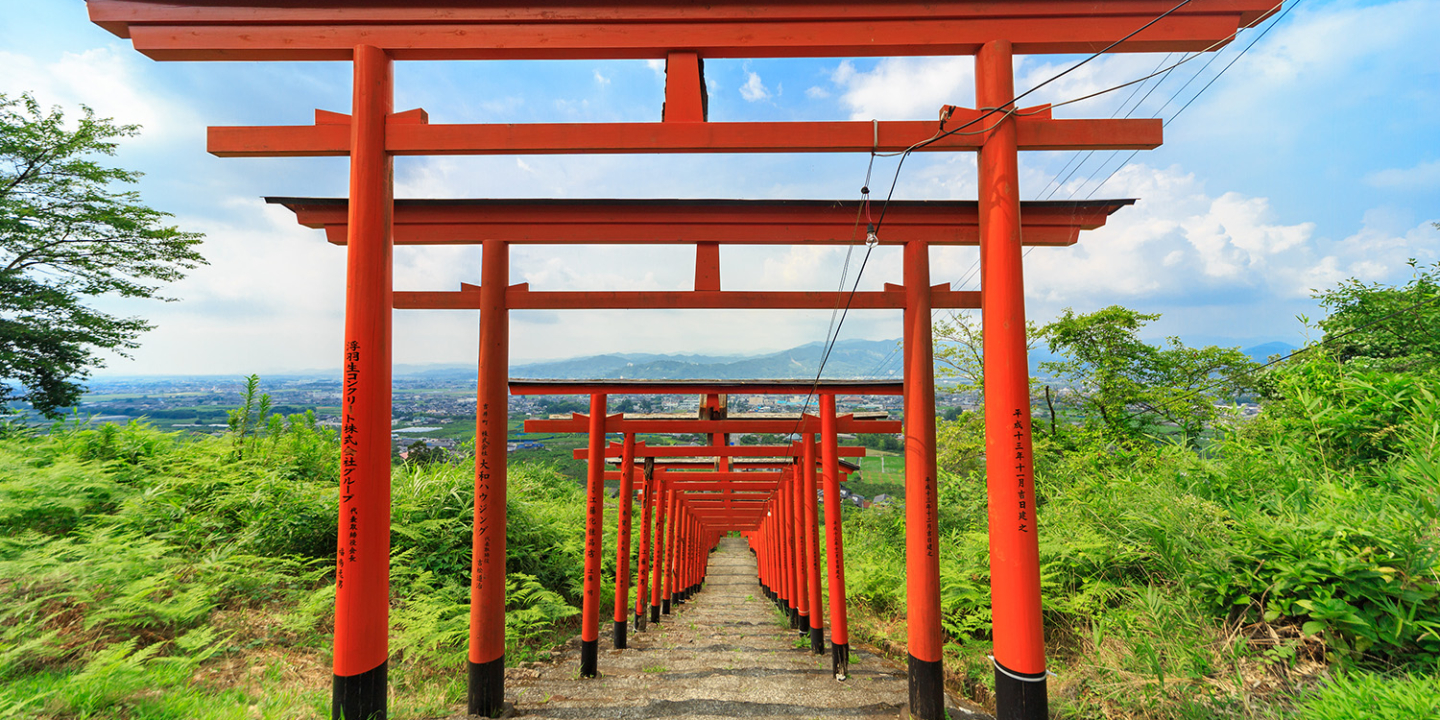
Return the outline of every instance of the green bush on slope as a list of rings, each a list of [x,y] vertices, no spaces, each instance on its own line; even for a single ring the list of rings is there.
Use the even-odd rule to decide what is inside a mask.
[[[70,421],[37,438],[18,432],[0,440],[0,589],[8,600],[0,611],[0,717],[245,717],[250,703],[277,717],[321,714],[327,689],[320,682],[293,696],[269,691],[263,699],[220,685],[195,686],[196,668],[215,658],[245,659],[251,650],[326,654],[333,607],[333,550],[336,536],[338,447],[334,435],[303,415],[270,422],[241,447],[226,438],[186,438],[139,423],[94,426]],[[394,467],[392,485],[392,664],[397,685],[396,717],[445,706],[463,691],[463,666],[468,620],[472,470],[443,464]],[[509,660],[534,658],[535,648],[575,613],[582,546],[583,492],[574,482],[545,467],[520,466],[509,471]]]

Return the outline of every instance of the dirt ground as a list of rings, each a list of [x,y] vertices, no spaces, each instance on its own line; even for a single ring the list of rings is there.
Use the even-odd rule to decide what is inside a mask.
[[[705,589],[642,632],[630,628],[628,649],[614,650],[610,618],[602,619],[598,679],[579,678],[579,639],[574,639],[549,662],[507,670],[506,690],[516,715],[541,718],[690,718],[893,718],[906,716],[907,678],[904,667],[852,646],[850,674],[844,682],[834,679],[829,654],[813,655],[806,640],[783,624],[783,619],[756,583],[755,561],[742,539],[726,538],[712,557]],[[952,719],[989,717],[954,706],[949,712]]]

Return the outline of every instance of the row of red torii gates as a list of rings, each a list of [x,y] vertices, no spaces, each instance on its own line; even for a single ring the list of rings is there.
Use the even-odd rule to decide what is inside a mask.
[[[590,415],[525,421],[526,432],[587,432],[590,444],[574,456],[588,461],[586,548],[582,615],[581,676],[597,676],[600,549],[604,481],[619,481],[613,643],[621,650],[627,645],[632,519],[631,501],[640,458],[641,517],[634,604],[636,629],[644,630],[648,598],[650,622],[670,612],[671,601],[687,599],[703,581],[708,553],[726,532],[744,532],[759,560],[759,582],[809,640],[814,653],[823,653],[825,624],[819,578],[822,553],[818,543],[817,491],[823,482],[828,547],[831,642],[835,675],[843,680],[848,672],[848,633],[846,619],[839,483],[860,467],[841,458],[864,456],[864,447],[839,447],[839,433],[897,433],[901,423],[885,419],[886,413],[836,415],[836,395],[900,395],[902,381],[829,381],[811,385],[794,381],[517,381],[509,383],[513,394],[590,394]],[[608,394],[667,394],[680,389],[701,393],[698,417],[610,415],[605,411]],[[806,395],[813,390],[818,395],[819,415],[729,414],[728,398],[734,395]],[[728,438],[735,433],[783,434],[802,438],[785,446],[731,445]],[[704,446],[648,445],[635,436],[657,433],[709,436]],[[604,444],[612,429],[623,435],[621,443]],[[606,458],[614,458],[618,471],[606,472]],[[651,521],[652,506],[657,514],[653,531]]]
[[[87,0],[91,19],[158,61],[251,61],[326,60],[353,63],[353,101],[350,114],[317,111],[313,126],[210,128],[209,151],[220,156],[350,156],[349,203],[296,203],[303,222],[337,229],[329,238],[347,245],[340,526],[337,560],[334,717],[384,717],[387,686],[391,352],[394,308],[471,308],[480,310],[476,491],[472,572],[469,711],[493,716],[503,704],[508,310],[525,308],[832,309],[847,301],[841,292],[725,292],[719,281],[721,244],[850,244],[855,210],[833,203],[650,201],[521,201],[395,202],[392,159],[397,155],[895,152],[933,138],[922,150],[979,152],[979,203],[917,203],[909,229],[893,204],[878,242],[904,246],[904,284],[853,295],[852,309],[903,309],[908,635],[911,714],[929,720],[943,717],[935,482],[932,309],[980,307],[985,331],[987,462],[997,707],[1001,718],[1045,717],[1045,668],[1032,476],[1021,243],[1069,244],[1081,227],[1097,227],[1118,204],[1020,204],[1017,150],[1150,149],[1161,143],[1160,120],[1055,120],[1046,106],[1021,109],[1014,104],[1014,54],[1091,54],[1127,37],[1111,53],[1210,50],[1279,9],[1276,0],[903,0],[899,2],[715,0],[696,2],[560,0],[322,0]],[[953,108],[943,122],[709,122],[702,61],[725,58],[925,56],[975,55],[977,109]],[[659,123],[430,124],[426,112],[393,112],[394,60],[665,59],[665,103]],[[510,283],[509,247],[514,243],[695,244],[695,290],[653,293],[536,291]],[[454,292],[398,293],[392,289],[392,249],[394,244],[481,243],[481,284]],[[981,294],[931,286],[930,247],[965,244],[981,247]],[[777,549],[798,548],[801,539],[772,528],[761,533],[769,571]],[[605,432],[642,432],[597,406],[585,423],[603,423]],[[727,420],[695,420],[685,432],[725,433]],[[699,513],[689,512],[697,533],[708,526]],[[811,223],[790,225],[787,213],[800,213]]]

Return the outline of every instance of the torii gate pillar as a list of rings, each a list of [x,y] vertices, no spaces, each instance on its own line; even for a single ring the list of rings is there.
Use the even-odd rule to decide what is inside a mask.
[[[335,639],[333,666],[332,716],[361,720],[385,716],[387,695],[390,507],[393,159],[386,149],[386,119],[392,109],[393,84],[392,61],[381,48],[360,45],[353,50],[353,99],[350,147],[351,167],[342,403],[341,476],[337,554]]]
[[[1036,524],[1023,283],[1016,125],[1014,116],[1003,116],[986,138],[979,157],[982,300],[986,458],[992,594],[992,613],[997,710],[999,720],[1042,720],[1047,717],[1046,676]],[[1012,46],[1007,40],[986,43],[976,57],[977,106],[1004,110],[1014,95]]]
[[[474,516],[472,530],[472,569],[469,646],[468,651],[468,713],[493,717],[503,710],[504,687],[505,616],[508,405],[508,313],[505,296],[509,273],[509,247],[505,241],[485,240],[482,249],[479,368],[476,415],[476,460],[474,484]]]

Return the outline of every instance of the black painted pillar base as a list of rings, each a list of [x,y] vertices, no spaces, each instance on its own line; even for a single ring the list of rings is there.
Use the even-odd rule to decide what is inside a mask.
[[[808,635],[810,630],[810,619],[808,614],[803,614],[799,616],[799,625],[798,623],[799,634],[803,636]]]
[[[483,663],[468,662],[468,714],[486,717],[496,717],[503,711],[504,695],[504,655],[496,659]]]
[[[644,632],[646,629],[646,624],[647,616],[645,612],[641,611],[634,614],[634,621],[637,632]]]
[[[836,680],[843,681],[848,679],[849,671],[849,648],[848,644],[838,644],[832,643],[831,649],[832,659],[832,671]]]
[[[1035,674],[1021,673],[1002,668],[997,661],[996,666],[996,720],[1043,720],[1048,717],[1047,682],[1045,673]]]
[[[789,625],[791,629],[795,629],[799,627],[799,619],[800,617],[797,609],[793,607],[788,608]]]
[[[823,628],[811,627],[809,632],[810,636],[811,650],[812,654],[821,655],[824,651],[824,633]]]
[[[387,716],[387,688],[388,660],[370,670],[354,676],[334,676],[332,691],[332,718],[336,720],[343,718],[347,720],[384,720]]]
[[[912,655],[908,659],[910,713],[912,718],[919,720],[945,720],[943,677],[942,661],[924,661],[916,658]]]
[[[615,649],[627,649],[627,622],[622,620],[614,622],[614,645]]]
[[[598,640],[586,641],[582,640],[581,645],[581,652],[580,675],[585,678],[593,678],[598,677]]]
[[[683,591],[678,591],[672,594],[671,599],[672,604],[678,606],[684,602],[684,598]]]
[[[671,601],[668,597],[664,599],[662,599],[661,612],[666,615],[671,614]]]
[[[650,621],[657,624],[660,622],[661,608],[657,605],[650,605]]]

